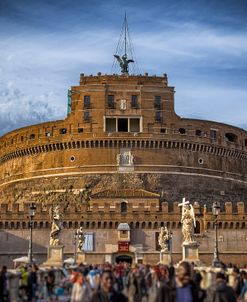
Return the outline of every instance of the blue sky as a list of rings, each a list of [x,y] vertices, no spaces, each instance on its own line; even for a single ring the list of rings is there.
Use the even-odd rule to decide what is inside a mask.
[[[155,1],[134,0],[130,1],[62,0],[54,1],[42,0],[0,0],[0,135],[19,127],[44,121],[64,118],[66,116],[67,88],[78,84],[80,74],[110,73],[113,61],[113,56],[119,37],[125,10],[127,13],[131,36],[141,72],[160,75],[167,72],[170,84],[176,88],[175,101],[176,112],[181,116],[214,120],[238,126],[247,129],[247,0],[227,0],[213,1],[209,0]]]

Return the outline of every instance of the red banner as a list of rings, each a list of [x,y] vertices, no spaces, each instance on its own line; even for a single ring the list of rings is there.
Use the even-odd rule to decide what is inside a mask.
[[[118,242],[118,251],[121,252],[128,252],[129,250],[129,242]]]

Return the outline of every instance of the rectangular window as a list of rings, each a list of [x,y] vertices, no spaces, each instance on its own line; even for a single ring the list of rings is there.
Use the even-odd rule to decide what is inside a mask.
[[[138,108],[138,96],[136,95],[132,95],[131,100],[131,108]]]
[[[154,108],[159,109],[161,109],[161,96],[155,96],[154,103]]]
[[[114,95],[108,95],[108,99],[107,106],[108,108],[113,109],[115,108],[115,102]]]
[[[160,111],[156,111],[155,114],[155,121],[157,122],[161,122],[161,112]]]
[[[212,129],[210,129],[210,138],[212,139],[216,139],[217,137],[217,131]]]
[[[155,249],[156,251],[160,251],[161,250],[161,246],[160,248],[158,237],[159,239],[159,232],[155,232]]]
[[[138,118],[131,118],[130,121],[130,132],[140,132],[140,119]]]
[[[160,131],[162,133],[167,133],[167,128],[161,128]]]
[[[61,128],[60,130],[59,128],[59,133],[62,134],[66,134],[67,133],[67,129],[65,128]]]
[[[88,111],[85,111],[84,114],[84,120],[85,122],[89,122],[90,120],[90,116]]]
[[[126,118],[119,118],[118,121],[118,132],[128,132],[128,119]]]
[[[85,95],[84,98],[84,108],[90,108],[90,104],[91,106],[90,101],[90,96],[89,95]]]
[[[106,118],[106,123],[105,128],[106,132],[116,132],[116,118]]]
[[[78,128],[78,133],[83,133],[83,128]]]
[[[92,252],[94,249],[94,234],[92,233],[85,233],[85,239],[82,249],[83,251]]]

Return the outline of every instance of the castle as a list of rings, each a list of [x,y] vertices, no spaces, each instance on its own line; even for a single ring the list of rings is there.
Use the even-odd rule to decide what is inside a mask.
[[[159,249],[157,242],[159,228],[165,224],[173,231],[173,257],[175,262],[181,260],[181,210],[177,205],[185,195],[194,205],[196,216],[196,227],[195,231],[199,244],[200,259],[209,265],[212,259],[214,231],[213,227],[212,202],[219,201],[221,205],[221,212],[219,216],[219,248],[221,260],[241,264],[247,263],[246,197],[247,193],[247,132],[234,126],[208,121],[182,118],[174,112],[174,87],[169,86],[167,76],[131,75],[125,73],[121,75],[103,75],[99,73],[95,76],[80,75],[80,85],[71,87],[68,94],[68,116],[63,120],[44,123],[19,129],[6,134],[0,138],[0,186],[1,218],[0,222],[1,246],[0,259],[2,264],[7,262],[18,255],[26,254],[28,243],[28,204],[34,201],[37,205],[37,212],[34,218],[34,257],[42,262],[46,256],[46,247],[49,243],[50,220],[48,210],[50,205],[59,202],[65,205],[64,212],[62,238],[66,255],[73,255],[73,235],[76,228],[82,226],[88,236],[89,244],[86,251],[86,262],[91,263],[113,262],[126,258],[146,263],[156,263],[159,259]]]
[[[160,259],[160,248],[158,238],[160,228],[165,226],[172,231],[173,240],[170,249],[174,263],[180,261],[182,256],[181,211],[179,203],[184,195],[193,204],[195,212],[195,234],[199,247],[200,259],[207,264],[211,264],[214,244],[214,218],[211,208],[213,202],[218,201],[221,209],[218,218],[219,235],[218,242],[221,261],[247,264],[246,196],[247,190],[247,132],[242,129],[216,122],[182,118],[174,112],[174,87],[169,86],[167,75],[160,76],[136,75],[129,75],[129,64],[135,61],[128,58],[127,52],[132,53],[126,14],[118,46],[119,52],[113,56],[120,65],[122,74],[104,75],[100,73],[88,76],[81,74],[79,86],[73,86],[68,92],[68,113],[66,119],[22,128],[6,134],[0,138],[0,233],[1,239],[0,260],[2,264],[10,263],[15,256],[25,255],[28,247],[29,218],[29,203],[35,203],[37,207],[33,222],[34,234],[34,257],[40,263],[46,260],[46,248],[49,244],[49,235],[51,224],[51,209],[58,205],[62,210],[63,228],[60,241],[64,246],[64,252],[67,257],[73,255],[76,247],[76,231],[80,226],[85,232],[85,242],[83,248],[83,260],[89,263],[118,262],[124,260],[130,262],[157,263]],[[121,44],[125,54],[121,56]]]

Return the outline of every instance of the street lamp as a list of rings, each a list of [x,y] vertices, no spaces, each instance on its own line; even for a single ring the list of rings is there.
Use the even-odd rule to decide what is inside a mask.
[[[75,230],[74,237],[74,265],[76,265],[77,251],[77,245],[78,231],[80,230],[76,229],[78,230]]]
[[[214,256],[213,258],[212,265],[214,267],[220,267],[221,262],[220,262],[219,258],[218,245],[218,232],[217,234],[218,229],[218,225],[217,218],[220,212],[220,203],[216,201],[215,203],[214,201],[212,208],[212,212],[214,216],[215,220],[214,219],[215,236]]]
[[[33,244],[32,239],[33,222],[33,218],[35,214],[36,207],[35,203],[31,203],[29,206],[29,217],[28,215],[29,221],[29,230],[30,234],[29,241],[28,258],[28,263],[31,264],[33,263],[33,259],[32,242]]]

